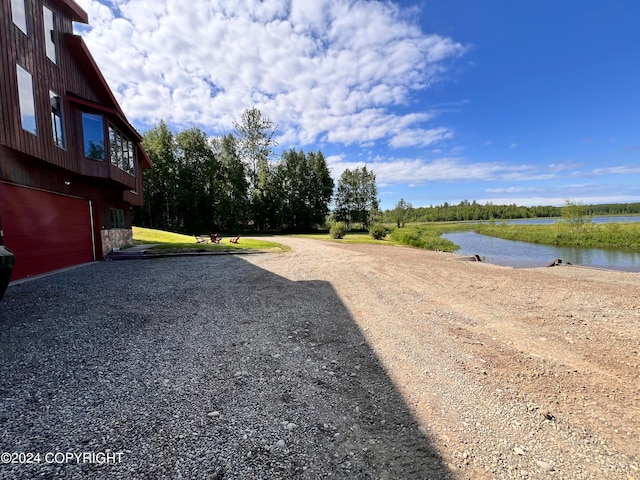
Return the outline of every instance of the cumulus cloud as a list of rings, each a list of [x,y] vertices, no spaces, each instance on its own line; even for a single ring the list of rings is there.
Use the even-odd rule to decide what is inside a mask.
[[[230,131],[232,119],[238,117],[244,109],[255,106],[279,124],[281,138],[303,146],[316,142],[355,143],[382,141],[392,147],[425,146],[453,137],[453,130],[428,124],[435,115],[427,111],[416,114],[396,114],[393,109],[410,104],[413,95],[437,82],[447,70],[447,62],[464,54],[466,47],[449,38],[423,32],[404,9],[390,2],[357,0],[237,0],[191,0],[188,5],[176,0],[77,0],[89,14],[90,27],[78,27],[125,112],[134,121],[152,123],[162,119],[177,125],[197,125],[213,134]]]

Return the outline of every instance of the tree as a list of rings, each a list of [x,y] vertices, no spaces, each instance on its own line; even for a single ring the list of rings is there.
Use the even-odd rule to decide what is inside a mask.
[[[245,155],[249,155],[248,140],[236,138],[233,134],[211,140],[200,128],[191,128],[174,134],[162,120],[144,135],[143,143],[154,165],[153,169],[144,172],[145,204],[133,210],[135,224],[178,232],[197,234],[219,231],[235,231],[253,228],[260,231],[289,229],[298,231],[309,230],[325,222],[333,192],[334,184],[322,152],[287,151],[278,162],[271,162],[265,144],[257,140],[260,135],[255,135],[255,163],[243,161],[241,154],[243,141]],[[238,127],[253,125],[258,129],[272,124],[268,120],[263,122],[258,110],[245,112],[247,124]],[[272,133],[266,133],[266,144],[275,144],[270,140]]]
[[[292,231],[299,231],[304,229],[308,225],[311,214],[310,193],[310,169],[305,155],[302,150],[298,151],[291,149],[282,153],[281,159],[277,165],[278,175],[281,181],[282,201],[282,223],[285,228]]]
[[[263,116],[258,108],[254,107],[244,111],[239,122],[234,120],[237,142],[237,149],[239,157],[245,164],[247,169],[249,188],[249,196],[251,204],[251,216],[255,226],[259,230],[266,228],[266,221],[263,213],[271,207],[267,205],[268,197],[264,190],[268,182],[268,176],[270,168],[269,163],[274,154],[273,147],[277,145],[274,136],[277,130],[277,126],[272,120]]]
[[[221,138],[215,139],[212,143],[214,151],[221,161],[222,190],[219,200],[220,229],[229,231],[245,227],[249,211],[248,184],[245,166],[239,157],[237,149],[237,141],[231,133]]]
[[[179,220],[175,205],[175,197],[178,187],[176,182],[177,174],[177,168],[175,156],[176,147],[173,135],[163,120],[143,135],[143,145],[155,168],[144,171],[144,206],[140,215],[141,219],[141,225],[161,229],[176,231],[179,227]]]
[[[587,215],[586,208],[582,202],[569,199],[565,199],[565,204],[562,208],[562,222],[568,226],[570,234],[578,233],[583,230],[592,223],[592,216]]]
[[[411,204],[407,202],[402,199],[400,199],[395,208],[393,212],[394,219],[396,223],[398,228],[404,227],[407,220],[408,214],[412,208]]]
[[[298,151],[291,149],[284,152],[277,166],[277,172],[281,193],[281,217],[282,227],[294,231],[302,231],[309,230],[323,223],[329,211],[329,203],[333,194],[334,184],[322,152],[309,152],[306,156],[302,150]]]
[[[341,221],[346,223],[347,227],[359,223],[363,229],[366,229],[370,224],[376,220],[379,213],[379,201],[377,197],[377,193],[376,178],[374,173],[367,170],[366,165],[360,169],[356,169],[352,171],[348,169],[344,171],[339,180],[335,200],[336,205],[334,214],[336,221]]]
[[[269,160],[273,155],[273,148],[278,143],[273,139],[278,127],[271,119],[262,116],[261,111],[256,107],[243,111],[240,122],[235,120],[233,123],[235,128],[239,155],[242,160],[247,166],[250,182],[250,187],[255,187],[257,183],[259,164],[261,160]]]
[[[191,128],[178,133],[175,137],[176,148],[177,180],[178,188],[175,200],[179,209],[183,231],[194,233],[199,233],[214,230],[219,223],[219,216],[218,205],[222,190],[221,171],[221,164],[214,154],[212,146],[205,132],[197,128]]]
[[[310,181],[310,202],[311,206],[310,227],[316,227],[324,224],[326,218],[329,213],[329,204],[333,196],[334,188],[334,182],[322,151],[316,153],[312,152],[308,152],[307,157],[311,172]]]

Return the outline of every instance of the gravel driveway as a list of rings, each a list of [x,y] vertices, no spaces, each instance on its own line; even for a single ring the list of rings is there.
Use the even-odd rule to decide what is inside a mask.
[[[0,307],[0,393],[1,451],[40,454],[39,460],[24,465],[25,456],[15,455],[0,467],[0,478],[169,478],[173,479],[282,478],[406,479],[469,478],[639,478],[640,418],[640,275],[569,267],[520,270],[461,260],[453,255],[396,247],[349,245],[289,238],[290,253],[243,256],[214,256],[99,263],[10,287]]]
[[[258,267],[239,256],[210,256],[98,263],[10,287],[0,307],[0,426],[0,451],[31,453],[32,457],[14,455],[13,463],[0,464],[0,478],[142,478],[146,479],[309,478],[447,478],[447,469],[427,440],[331,285],[321,280],[295,282]],[[94,455],[67,458],[67,453],[81,455],[87,452]]]

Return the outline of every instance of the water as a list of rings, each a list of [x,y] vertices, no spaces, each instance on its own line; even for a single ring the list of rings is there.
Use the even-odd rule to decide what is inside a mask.
[[[500,265],[516,267],[536,267],[547,266],[556,259],[562,259],[563,263],[586,266],[640,272],[640,253],[627,252],[614,250],[549,246],[517,241],[506,240],[466,231],[449,233],[441,235],[461,247],[455,252],[462,255],[479,255],[483,261]],[[640,222],[640,217],[597,217],[593,219],[594,223],[617,222]],[[558,219],[520,219],[506,223],[554,223]]]

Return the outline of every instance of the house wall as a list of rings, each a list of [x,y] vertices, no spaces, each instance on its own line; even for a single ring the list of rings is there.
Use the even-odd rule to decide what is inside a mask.
[[[64,35],[72,33],[72,23],[55,4],[48,2],[43,3],[54,12],[55,30],[55,40],[58,47],[58,61],[55,65],[46,55],[44,41],[44,26],[42,8],[42,1],[26,0],[28,36],[13,25],[9,1],[2,1],[2,27],[0,31],[0,42],[3,46],[3,63],[7,68],[2,68],[2,86],[0,93],[3,114],[4,135],[2,143],[12,148],[60,167],[74,171],[78,169],[79,145],[71,141],[78,134],[72,130],[68,103],[63,102],[64,128],[67,139],[66,148],[60,148],[54,144],[50,116],[49,91],[54,91],[64,99],[67,91],[79,89],[78,93],[93,98],[97,98],[95,92],[82,79],[72,57],[64,45]],[[22,129],[18,104],[16,100],[17,85],[16,68],[17,63],[32,75],[35,90],[37,135]]]
[[[131,225],[130,204],[122,200],[122,191],[116,186],[112,186],[96,183],[95,179],[82,177],[55,167],[33,158],[0,145],[0,182],[12,185],[19,185],[54,193],[91,200],[94,211],[94,234],[96,238],[107,238],[107,244],[96,243],[96,258],[100,259],[111,251],[115,245],[121,247],[131,243]],[[124,227],[129,233],[125,236],[121,233],[108,233],[113,227],[111,223],[111,209],[121,209],[124,213]]]
[[[22,191],[26,202],[43,198],[62,204],[68,199],[85,200],[90,211],[91,227],[84,233],[95,239],[94,258],[100,259],[114,248],[129,245],[132,241],[130,206],[142,204],[142,169],[152,167],[140,143],[140,136],[127,121],[82,39],[74,35],[72,19],[87,23],[86,13],[72,0],[26,0],[27,35],[13,24],[10,0],[1,0],[0,9],[0,185],[8,196]],[[137,167],[135,176],[111,164],[108,151],[108,124],[113,125],[135,145]],[[102,114],[104,120],[105,160],[96,160],[85,158],[81,112]],[[22,128],[18,95],[17,64],[28,71],[33,80],[37,133],[31,133]],[[4,209],[9,218],[4,218],[0,207],[0,233],[3,224],[12,230],[8,238],[14,242],[25,232],[17,231],[27,218],[15,217],[34,205],[14,203],[15,209]],[[50,91],[60,96],[65,143],[63,147],[56,145],[52,127]],[[46,56],[43,5],[54,13],[54,35],[58,58],[54,62]],[[112,225],[112,209],[120,210],[125,214],[117,216],[117,225]],[[48,204],[41,201],[39,212],[46,212]],[[21,252],[22,259],[29,256],[28,249]]]
[[[64,2],[49,0],[26,0],[28,36],[13,24],[11,12],[11,2],[3,0],[0,4],[0,62],[0,143],[11,149],[78,175],[92,177],[120,184],[119,200],[124,202],[125,192],[138,187],[142,174],[142,168],[139,157],[136,178],[112,165],[108,158],[103,161],[84,158],[84,151],[81,112],[86,111],[102,114],[105,119],[105,139],[107,125],[111,122],[124,131],[130,129],[113,104],[114,100],[100,73],[87,64],[86,52],[81,40],[73,34],[73,25]],[[22,129],[19,107],[17,99],[18,83],[16,73],[17,65],[23,67],[32,75],[36,105],[37,135]],[[62,98],[63,125],[66,143],[64,148],[57,146],[53,139],[49,99],[50,90]],[[58,48],[58,59],[55,64],[46,55],[44,36],[43,3],[54,13],[55,41]],[[135,132],[131,132],[131,139],[136,145],[139,135]],[[137,147],[137,154],[143,155]]]

